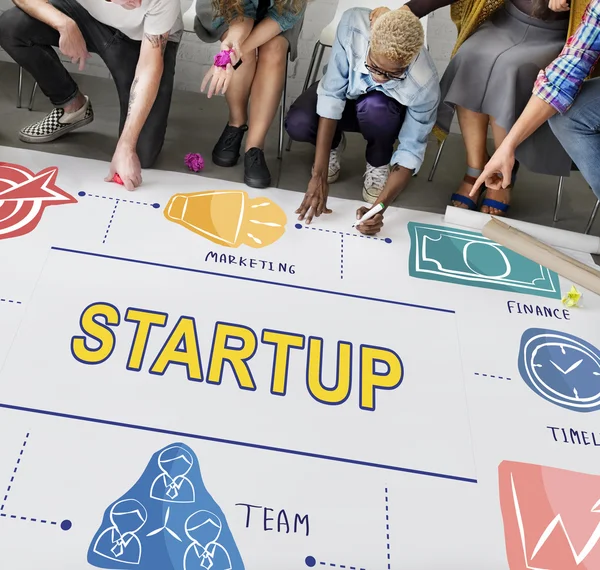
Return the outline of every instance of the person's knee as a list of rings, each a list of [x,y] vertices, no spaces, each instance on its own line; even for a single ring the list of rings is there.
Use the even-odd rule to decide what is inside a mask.
[[[13,7],[3,12],[0,16],[0,44],[5,50],[19,40],[23,41],[28,40],[31,33],[29,29],[29,25],[31,21],[31,17],[29,16],[19,8]]]
[[[285,63],[287,56],[289,45],[286,39],[280,35],[275,37],[258,48],[259,56],[259,61],[270,66],[281,66]]]
[[[153,168],[160,154],[162,146],[154,145],[153,146],[147,145],[138,146],[137,152],[140,163],[142,169],[149,169]]]
[[[303,109],[292,105],[292,106],[289,110],[285,119],[285,129],[292,140],[300,142],[308,142],[309,138],[309,126],[311,120]]]
[[[366,123],[375,128],[383,133],[390,132],[397,133],[399,125],[402,121],[402,115],[398,110],[393,107],[394,103],[386,96],[380,93],[375,92],[359,103],[357,110],[357,115],[359,122]]]

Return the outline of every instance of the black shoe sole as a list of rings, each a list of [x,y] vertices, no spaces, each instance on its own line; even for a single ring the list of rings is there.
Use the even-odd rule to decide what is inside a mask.
[[[240,155],[233,159],[226,159],[217,155],[213,153],[212,156],[212,160],[215,165],[222,167],[231,167],[236,166],[239,160]]]
[[[244,183],[250,187],[259,189],[268,188],[271,184],[271,178],[267,179],[256,179],[244,176]]]

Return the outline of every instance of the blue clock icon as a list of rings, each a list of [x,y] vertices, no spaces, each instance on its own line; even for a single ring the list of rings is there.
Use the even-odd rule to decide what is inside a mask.
[[[554,404],[570,410],[581,412],[592,412],[600,409],[600,351],[587,341],[566,333],[543,329],[529,329],[522,334],[518,364],[520,373],[525,382],[535,393]]]

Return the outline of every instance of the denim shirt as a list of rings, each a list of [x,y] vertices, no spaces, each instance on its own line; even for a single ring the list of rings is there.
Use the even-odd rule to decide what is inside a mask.
[[[435,124],[440,97],[439,78],[434,64],[426,48],[423,48],[406,72],[402,79],[379,84],[375,82],[366,67],[365,62],[369,46],[371,27],[369,18],[370,10],[363,8],[352,8],[344,13],[338,26],[327,69],[318,86],[317,114],[321,117],[337,120],[341,119],[347,100],[353,100],[370,91],[379,91],[406,107],[406,115],[398,136],[399,145],[391,160],[391,165],[399,165],[416,172],[420,169],[423,161],[429,136]]]
[[[294,26],[302,17],[305,11],[306,5],[300,12],[295,13],[290,10],[283,9],[280,14],[274,4],[274,0],[270,0],[270,6],[266,15],[279,25],[281,32],[284,32],[294,27]],[[244,0],[243,5],[243,10],[244,16],[256,20],[258,4],[259,4],[259,0]],[[213,22],[212,26],[216,29],[224,23],[224,19],[221,17],[217,17]]]

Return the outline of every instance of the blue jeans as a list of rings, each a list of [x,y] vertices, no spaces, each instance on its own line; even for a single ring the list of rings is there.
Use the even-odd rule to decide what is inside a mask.
[[[555,115],[549,122],[551,128],[555,135],[578,168],[598,199],[600,199],[600,77],[585,82],[579,95],[573,105],[565,115]]]

